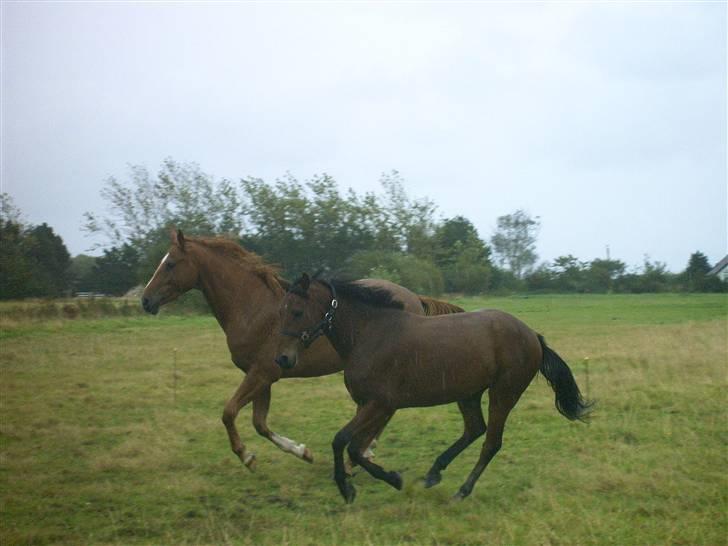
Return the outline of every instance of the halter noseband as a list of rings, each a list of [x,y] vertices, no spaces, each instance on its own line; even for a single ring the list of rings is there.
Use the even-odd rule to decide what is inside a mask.
[[[280,331],[282,335],[298,338],[306,349],[317,339],[331,330],[332,324],[338,304],[336,293],[334,286],[324,280],[320,281],[329,288],[332,298],[329,307],[322,320],[311,328],[302,330],[299,332],[295,332],[284,330]]]

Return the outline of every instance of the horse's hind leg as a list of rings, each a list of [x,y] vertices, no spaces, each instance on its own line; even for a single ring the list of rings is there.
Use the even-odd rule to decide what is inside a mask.
[[[471,492],[476,482],[488,464],[500,449],[502,445],[502,439],[505,423],[508,415],[517,402],[525,387],[519,392],[514,392],[512,386],[504,382],[492,386],[489,392],[488,422],[485,441],[481,451],[479,459],[474,468],[455,496],[456,500],[467,497]]]
[[[267,417],[270,405],[271,390],[270,385],[260,393],[258,397],[253,400],[253,424],[258,434],[269,440],[284,452],[290,453],[307,462],[313,463],[313,456],[311,452],[304,444],[300,444],[290,439],[273,432],[267,425]]]
[[[452,461],[457,456],[474,441],[486,432],[486,425],[484,421],[481,404],[482,397],[484,390],[467,399],[458,402],[458,406],[463,417],[464,423],[464,430],[462,436],[440,455],[436,459],[433,465],[427,474],[424,480],[424,485],[428,488],[438,484],[441,480],[441,473]]]
[[[402,479],[399,473],[393,471],[387,472],[383,468],[366,457],[367,446],[371,443],[372,438],[379,435],[393,415],[394,411],[382,409],[380,413],[376,414],[367,424],[358,429],[352,438],[348,448],[348,452],[352,461],[359,465],[371,475],[375,478],[382,480],[398,490],[402,490]]]

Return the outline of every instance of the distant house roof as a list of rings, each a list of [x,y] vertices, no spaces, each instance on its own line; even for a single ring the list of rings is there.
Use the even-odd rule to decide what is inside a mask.
[[[707,274],[710,275],[717,275],[721,272],[728,267],[728,255],[726,255],[723,259],[718,262]]]

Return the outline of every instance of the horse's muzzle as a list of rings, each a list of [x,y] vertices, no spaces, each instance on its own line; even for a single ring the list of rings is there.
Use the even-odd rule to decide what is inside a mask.
[[[146,297],[142,297],[141,303],[144,310],[148,313],[155,315],[159,312],[159,302],[152,302],[151,298]]]
[[[281,354],[274,359],[279,366],[284,369],[289,369],[294,367],[295,363],[295,359],[290,359],[286,354]]]

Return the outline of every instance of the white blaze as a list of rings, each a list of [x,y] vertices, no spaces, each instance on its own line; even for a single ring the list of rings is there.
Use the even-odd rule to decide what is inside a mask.
[[[168,258],[169,257],[169,253],[167,253],[162,259],[160,263],[155,271],[154,275],[152,277],[145,287],[145,290],[147,286],[148,287],[151,282],[157,275],[163,265]]]

